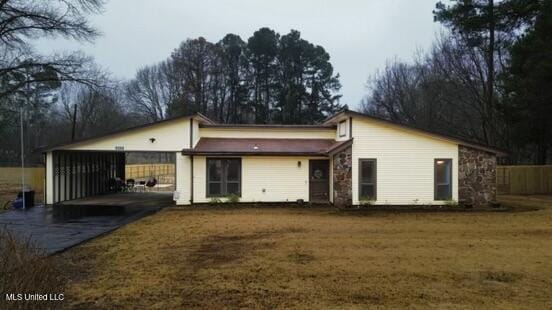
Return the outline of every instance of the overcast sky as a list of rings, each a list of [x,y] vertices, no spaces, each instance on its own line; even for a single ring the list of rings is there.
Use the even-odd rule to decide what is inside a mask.
[[[109,0],[103,14],[92,18],[92,22],[104,34],[93,44],[79,44],[63,41],[42,41],[37,44],[37,49],[44,51],[81,50],[95,57],[98,64],[113,73],[115,78],[130,79],[139,67],[163,60],[185,39],[202,36],[215,43],[228,33],[238,34],[246,41],[257,29],[267,26],[284,35],[291,29],[299,30],[306,40],[324,47],[329,53],[336,72],[341,74],[343,102],[354,108],[366,93],[365,83],[368,77],[385,66],[386,61],[396,57],[409,61],[416,49],[428,49],[440,26],[433,22],[432,13],[436,0],[241,0],[200,0],[196,1],[180,0]]]

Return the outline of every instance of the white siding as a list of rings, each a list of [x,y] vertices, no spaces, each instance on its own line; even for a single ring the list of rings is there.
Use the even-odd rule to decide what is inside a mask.
[[[309,159],[317,159],[306,157],[274,157],[253,156],[249,157],[242,157],[242,193],[241,202],[281,202],[288,201],[293,202],[299,199],[306,201],[309,199]],[[206,157],[194,157],[194,202],[208,202],[210,199],[206,197]],[[297,167],[300,160],[302,167]]]
[[[303,138],[326,139],[335,139],[335,129],[313,129],[281,128],[200,128],[200,133],[201,137],[228,138],[295,138],[299,139]]]
[[[309,196],[309,162],[307,157],[244,157],[242,160],[242,171],[243,201],[294,201],[301,199],[308,202]],[[302,167],[297,167],[300,160]]]
[[[177,205],[186,205],[190,204],[191,185],[190,182],[191,170],[190,156],[183,156],[179,151],[176,154],[176,189],[175,196],[178,196],[178,199],[174,199]]]
[[[189,119],[178,119],[180,120],[169,121],[141,128],[131,130],[79,143],[62,148],[68,150],[90,150],[113,151],[116,147],[120,146],[124,147],[124,151],[178,151],[189,147],[190,138],[189,137]],[[150,138],[155,138],[155,142],[151,143]]]
[[[196,203],[207,202],[210,200],[206,198],[206,172],[207,174],[206,165],[206,157],[202,156],[194,156],[193,161],[193,167],[194,171],[193,180],[194,184],[193,188],[194,192],[193,202]],[[242,169],[243,172],[243,166]]]
[[[458,145],[452,142],[413,132],[406,129],[399,128],[375,121],[367,120],[360,118],[353,118],[353,128],[352,132],[354,140],[352,151],[353,158],[352,169],[353,204],[359,204],[358,172],[359,158],[377,158],[377,199],[376,204],[431,204],[444,203],[434,200],[434,158],[451,158],[453,163],[453,199],[458,201]]]
[[[201,132],[201,128],[200,130],[198,121],[192,120],[193,123],[192,124],[193,127],[192,132],[192,147],[196,147],[195,146],[199,140]]]

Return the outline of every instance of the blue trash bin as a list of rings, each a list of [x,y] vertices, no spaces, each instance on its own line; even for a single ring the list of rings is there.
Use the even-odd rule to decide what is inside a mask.
[[[22,192],[19,192],[17,196],[17,200],[21,200],[21,205],[22,203],[23,194],[24,192],[25,202],[25,208],[30,208],[34,206],[34,201],[35,191],[33,190],[26,190]]]

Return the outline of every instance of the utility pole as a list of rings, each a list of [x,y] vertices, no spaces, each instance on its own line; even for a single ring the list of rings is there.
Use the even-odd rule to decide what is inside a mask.
[[[74,110],[72,120],[72,126],[71,141],[74,141],[75,139],[76,129],[76,125],[77,109],[77,105],[75,102],[74,106]]]
[[[25,170],[24,155],[24,124],[23,126],[24,118],[24,107],[22,106],[20,110],[20,128],[21,160],[21,179],[22,205],[23,203],[22,207],[24,210],[26,206],[25,203],[25,173],[24,168]]]
[[[21,105],[20,114],[20,134],[21,156],[21,181],[22,205],[22,209],[26,209],[25,185],[25,172],[24,149],[24,113],[25,105],[30,106],[30,74],[29,69],[27,66],[25,69],[25,76],[26,80],[25,89],[25,102]]]

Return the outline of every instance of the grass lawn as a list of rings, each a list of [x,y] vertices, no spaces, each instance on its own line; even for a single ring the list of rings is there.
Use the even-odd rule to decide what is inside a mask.
[[[107,308],[124,307],[151,307],[156,308],[191,307],[206,308],[235,307],[363,308],[367,306],[423,308],[431,307],[500,308],[551,308],[552,301],[552,203],[534,201],[528,205],[542,204],[546,208],[529,212],[445,213],[341,213],[331,209],[278,209],[274,208],[202,209],[167,209],[122,228],[111,234],[74,248],[58,256],[70,278],[65,300],[70,306]]]

